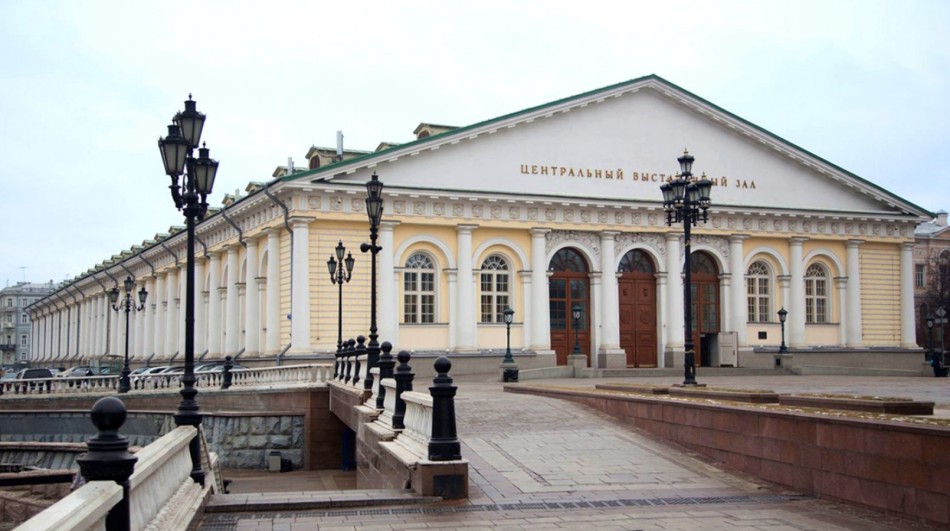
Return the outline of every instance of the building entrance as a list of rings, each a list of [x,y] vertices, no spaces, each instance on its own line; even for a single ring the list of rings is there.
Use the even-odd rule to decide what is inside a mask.
[[[710,366],[710,338],[720,331],[719,271],[716,262],[709,254],[702,252],[693,252],[691,256],[691,293],[692,303],[691,307],[693,343],[697,354],[696,359],[697,366]]]
[[[586,260],[579,252],[571,248],[566,248],[557,252],[549,265],[549,271],[553,271],[549,281],[549,294],[551,347],[555,352],[558,365],[566,365],[568,355],[573,352],[575,343],[579,343],[581,352],[587,357],[587,366],[590,366],[590,337],[589,270]],[[575,330],[571,312],[574,305],[581,306],[581,316]]]
[[[655,267],[651,258],[643,250],[631,250],[624,255],[619,267],[622,276],[618,279],[619,302],[620,345],[626,353],[626,363],[627,367],[648,368],[657,366],[657,312]]]

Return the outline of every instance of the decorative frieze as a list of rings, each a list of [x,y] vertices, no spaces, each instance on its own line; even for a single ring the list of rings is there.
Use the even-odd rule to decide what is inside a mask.
[[[565,243],[581,245],[593,254],[595,264],[600,264],[600,238],[599,234],[593,232],[571,231],[551,231],[546,234],[546,254],[550,254],[555,248],[559,248]]]
[[[622,233],[617,238],[617,243],[615,247],[615,261],[619,261],[626,250],[633,246],[646,247],[652,250],[661,258],[665,258],[665,254],[666,248],[664,238],[661,234],[653,233]]]

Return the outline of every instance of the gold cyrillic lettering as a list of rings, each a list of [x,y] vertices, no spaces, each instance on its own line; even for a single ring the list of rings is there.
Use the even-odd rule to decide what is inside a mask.
[[[528,165],[524,164],[521,164],[520,167],[521,173],[524,174],[528,174]]]
[[[532,165],[531,168],[531,173],[535,175],[538,173],[537,169],[537,165]]]

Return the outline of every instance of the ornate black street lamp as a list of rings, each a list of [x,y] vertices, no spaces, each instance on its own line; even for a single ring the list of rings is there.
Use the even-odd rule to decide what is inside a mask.
[[[199,158],[193,158],[193,150],[198,147],[206,116],[196,110],[196,104],[189,93],[189,100],[185,101],[185,110],[175,116],[172,124],[168,126],[168,135],[158,141],[166,174],[171,177],[170,191],[175,205],[185,216],[187,233],[186,301],[185,322],[185,369],[182,381],[183,387],[180,392],[182,399],[175,417],[176,426],[188,425],[199,429],[202,418],[195,398],[198,392],[195,386],[194,364],[195,320],[195,273],[194,260],[195,238],[195,223],[204,219],[208,209],[207,196],[211,193],[219,163],[211,158],[206,144],[199,149]],[[201,466],[199,440],[197,436],[190,441],[190,450],[193,468],[191,474],[192,480],[204,486],[204,473]]]
[[[342,334],[342,288],[344,283],[348,283],[351,279],[351,276],[355,261],[351,253],[344,259],[346,248],[340,240],[335,249],[335,257],[331,255],[327,263],[329,273],[331,282],[338,285],[338,338],[337,359],[342,352],[343,345]]]
[[[684,252],[685,260],[684,271],[685,275],[684,298],[685,337],[684,344],[685,356],[684,363],[684,385],[695,385],[695,354],[692,336],[692,307],[690,254],[691,250],[691,227],[701,220],[705,224],[708,220],[707,211],[710,205],[710,191],[713,184],[703,175],[701,179],[694,181],[692,177],[691,168],[695,159],[685,149],[683,155],[678,160],[681,171],[680,175],[661,186],[667,226],[671,226],[675,223],[682,222],[684,229]]]
[[[366,372],[367,376],[364,382],[364,389],[372,389],[373,379],[370,370],[380,364],[380,345],[378,341],[376,318],[376,272],[377,254],[382,248],[376,244],[378,236],[378,231],[383,211],[383,200],[381,196],[383,184],[375,173],[366,184],[368,195],[366,201],[366,209],[370,224],[370,244],[362,243],[360,248],[362,253],[371,252],[371,319],[369,341],[367,348],[367,365]],[[380,392],[377,398],[377,408],[382,409],[383,388],[380,384],[379,388]],[[391,370],[394,364],[391,354],[386,354],[389,369]],[[381,372],[386,368],[380,365],[380,379],[387,377]]]
[[[510,330],[513,320],[514,312],[512,308],[508,307],[503,311],[504,320],[506,327],[507,343],[506,352],[503,363],[508,364],[513,364],[514,362],[510,347]]]
[[[934,341],[933,334],[934,322],[935,320],[933,316],[928,316],[926,319],[926,325],[928,329],[929,341],[928,352],[925,353],[925,361],[930,361],[934,354]]]
[[[574,326],[575,343],[574,348],[572,354],[577,355],[582,354],[580,347],[579,340],[579,322],[581,315],[582,310],[580,306],[576,304],[572,306],[572,314]]]
[[[125,393],[129,392],[131,388],[129,375],[131,371],[129,364],[129,323],[130,313],[134,308],[135,312],[144,310],[146,300],[148,293],[144,286],[139,290],[138,294],[139,306],[134,305],[132,294],[135,286],[135,282],[131,276],[127,276],[127,278],[124,282],[125,296],[123,301],[119,304],[119,289],[115,285],[109,293],[110,302],[114,311],[118,311],[123,308],[125,312],[125,326],[126,332],[125,336],[124,363],[120,378],[119,393]]]
[[[788,352],[785,341],[785,325],[787,317],[787,312],[783,307],[778,312],[777,311],[781,326],[781,344],[778,352],[779,356],[776,357],[775,364],[776,367],[781,367],[782,365],[781,355]]]

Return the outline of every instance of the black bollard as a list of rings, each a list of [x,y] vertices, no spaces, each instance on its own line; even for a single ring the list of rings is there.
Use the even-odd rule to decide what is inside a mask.
[[[348,383],[351,381],[352,375],[353,357],[355,349],[355,339],[351,338],[347,340],[344,353],[345,358],[345,372],[344,383]]]
[[[404,421],[406,408],[405,402],[402,398],[402,393],[408,391],[412,391],[412,383],[414,376],[408,363],[410,359],[410,354],[404,350],[398,353],[397,358],[399,365],[395,370],[393,377],[396,383],[395,390],[396,394],[395,405],[395,410],[392,419],[392,424],[395,429],[405,429]]]
[[[359,360],[360,356],[366,355],[365,339],[366,340],[365,336],[359,335],[356,340],[358,345],[355,347],[353,360],[354,366],[352,381],[352,385],[356,386],[360,380],[360,370],[361,364]]]
[[[130,520],[129,479],[133,472],[137,458],[128,452],[129,442],[127,438],[118,433],[119,428],[125,423],[127,413],[124,403],[115,397],[105,397],[98,400],[91,409],[91,420],[99,432],[87,442],[88,451],[77,458],[81,475],[87,481],[114,481],[123,488],[123,497],[110,511],[106,518],[106,531],[127,531],[131,529]]]
[[[454,399],[457,389],[448,373],[451,368],[451,363],[448,357],[440,356],[433,365],[438,375],[433,379],[433,386],[429,388],[433,401],[432,424],[432,432],[428,447],[428,459],[433,461],[461,460],[460,443],[457,437],[457,433],[454,404]]]
[[[341,354],[342,342],[341,342],[336,351],[334,355],[334,371],[332,379],[337,380],[339,379],[340,373]]]
[[[233,362],[232,356],[229,355],[225,357],[225,362],[223,368],[223,375],[222,380],[221,389],[228,389],[232,384],[232,371],[234,363]]]
[[[380,381],[377,387],[377,392],[376,409],[381,411],[385,409],[384,402],[386,392],[382,382],[383,379],[392,377],[393,367],[395,363],[391,354],[392,345],[389,341],[384,341],[381,346],[382,353],[377,363],[379,370],[378,376]]]

